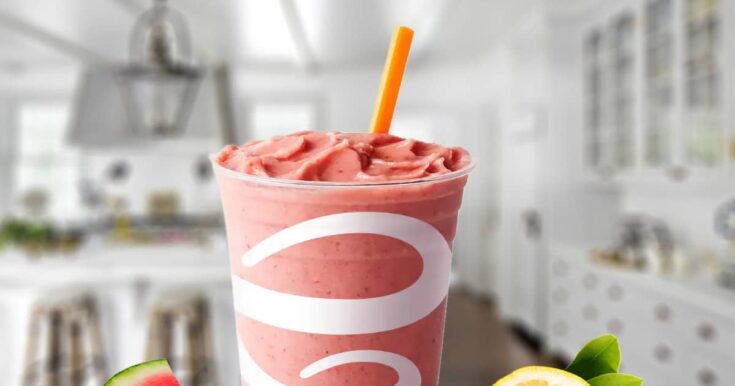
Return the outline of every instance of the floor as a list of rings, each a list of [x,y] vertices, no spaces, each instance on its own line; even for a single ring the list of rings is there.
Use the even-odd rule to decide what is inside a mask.
[[[530,365],[550,365],[550,361],[539,356],[513,334],[510,328],[500,320],[490,304],[461,291],[455,291],[450,294],[440,380],[440,386],[489,386],[499,378],[520,367]]]

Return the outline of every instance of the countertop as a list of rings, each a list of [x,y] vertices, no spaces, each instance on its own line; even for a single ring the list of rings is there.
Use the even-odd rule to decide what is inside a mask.
[[[705,277],[701,274],[688,277],[672,276],[666,276],[617,268],[594,263],[588,259],[589,248],[584,248],[579,246],[559,245],[550,246],[551,256],[565,256],[565,260],[578,261],[586,267],[599,273],[613,275],[625,282],[630,282],[636,285],[645,287],[653,291],[662,292],[690,304],[695,304],[699,306],[716,312],[735,320],[735,290],[728,289],[718,285],[712,277]]]
[[[0,286],[43,284],[62,282],[79,281],[88,283],[103,282],[127,282],[139,280],[146,280],[160,282],[218,282],[230,280],[228,257],[225,239],[223,235],[212,235],[206,244],[188,243],[164,244],[121,244],[102,239],[90,239],[78,250],[70,254],[48,254],[37,257],[28,257],[23,251],[11,249],[0,251]]]

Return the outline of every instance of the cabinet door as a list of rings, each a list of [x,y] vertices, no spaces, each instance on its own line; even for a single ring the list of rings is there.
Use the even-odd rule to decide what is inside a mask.
[[[735,88],[729,86],[735,79],[729,70],[735,60],[735,51],[725,46],[725,37],[735,31],[728,23],[731,14],[735,17],[735,3],[722,0],[644,0],[638,6],[615,7],[584,33],[583,60],[585,103],[585,160],[588,170],[606,179],[615,175],[645,172],[643,176],[665,175],[674,180],[682,180],[693,174],[716,177],[729,165],[735,165],[735,133],[731,128],[735,117],[727,114],[728,106],[735,97]]]
[[[731,385],[733,377],[735,377],[735,369],[733,366],[732,359],[726,356],[714,356],[710,357],[702,356],[698,356],[684,367],[684,375],[683,377],[685,384],[696,386],[722,386]]]
[[[593,338],[609,331],[608,321],[614,319],[614,315],[603,300],[604,290],[608,286],[608,281],[593,270],[579,267],[579,261],[558,256],[551,260],[550,271],[549,290],[547,296],[549,307],[548,343],[550,348],[563,354],[571,359],[583,346],[586,342]]]
[[[644,143],[643,150],[643,164],[646,169],[655,169],[674,166],[675,160],[675,153],[677,112],[675,100],[676,71],[675,16],[676,5],[674,0],[647,0],[644,10],[645,31],[644,36],[645,57],[644,86],[645,91],[644,100],[645,111],[642,138]]]
[[[584,41],[585,73],[585,121],[586,133],[585,144],[586,148],[585,157],[588,169],[594,172],[608,175],[612,173],[611,165],[608,165],[605,143],[603,139],[603,115],[605,111],[602,92],[604,87],[603,80],[603,64],[604,60],[603,43],[603,31],[599,27],[589,31]]]
[[[532,333],[540,333],[544,327],[545,313],[543,298],[546,292],[544,277],[545,271],[544,256],[541,252],[541,216],[537,209],[539,206],[537,180],[537,157],[540,145],[538,141],[505,141],[504,159],[514,166],[511,174],[503,176],[503,247],[504,259],[500,266],[504,275],[511,279],[503,282],[503,291],[505,295],[502,304],[503,312],[522,324]]]
[[[631,11],[626,11],[612,18],[609,28],[610,37],[609,41],[610,59],[610,87],[609,102],[611,111],[608,124],[611,131],[608,144],[613,152],[611,162],[616,171],[626,171],[634,167],[635,157],[634,153],[635,147],[635,105],[636,101],[635,84],[635,60],[637,51],[635,47],[636,15]]]
[[[686,163],[695,168],[716,168],[724,164],[726,153],[726,140],[723,115],[724,81],[723,71],[724,67],[723,30],[724,0],[684,0],[682,29],[683,47],[683,79],[684,109],[683,150]]]
[[[636,47],[636,37],[639,31],[638,15],[633,8],[625,8],[615,12],[596,26],[588,30],[584,38],[585,110],[586,145],[585,156],[587,169],[604,178],[629,171],[635,166],[636,110],[637,99],[636,86],[636,66],[639,51]]]

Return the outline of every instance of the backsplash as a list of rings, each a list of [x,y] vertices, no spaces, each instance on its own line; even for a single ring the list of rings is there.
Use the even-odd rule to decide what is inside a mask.
[[[687,191],[680,191],[675,188],[667,189],[663,192],[658,189],[652,190],[631,190],[624,195],[622,202],[622,211],[626,213],[644,213],[666,221],[674,233],[675,240],[686,247],[700,250],[707,249],[720,252],[725,248],[726,242],[715,232],[714,221],[715,210],[732,197],[735,190],[735,182],[728,185],[721,184],[709,189],[699,189],[695,192]]]
[[[220,207],[215,179],[211,172],[207,153],[184,152],[173,154],[159,154],[152,152],[142,152],[122,151],[116,152],[107,151],[103,152],[93,152],[83,156],[82,178],[88,179],[107,197],[121,198],[126,201],[127,211],[132,215],[143,215],[148,213],[150,200],[158,196],[178,196],[178,209],[184,214],[194,215],[199,214],[208,214],[219,211]]]

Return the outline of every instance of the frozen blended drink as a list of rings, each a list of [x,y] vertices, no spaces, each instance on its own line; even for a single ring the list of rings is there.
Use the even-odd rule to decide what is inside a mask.
[[[383,134],[367,134],[328,132],[304,132],[225,148],[213,158],[223,203],[231,264],[242,382],[248,386],[301,385],[326,386],[437,385],[451,262],[451,252],[463,190],[471,162],[467,151]]]

